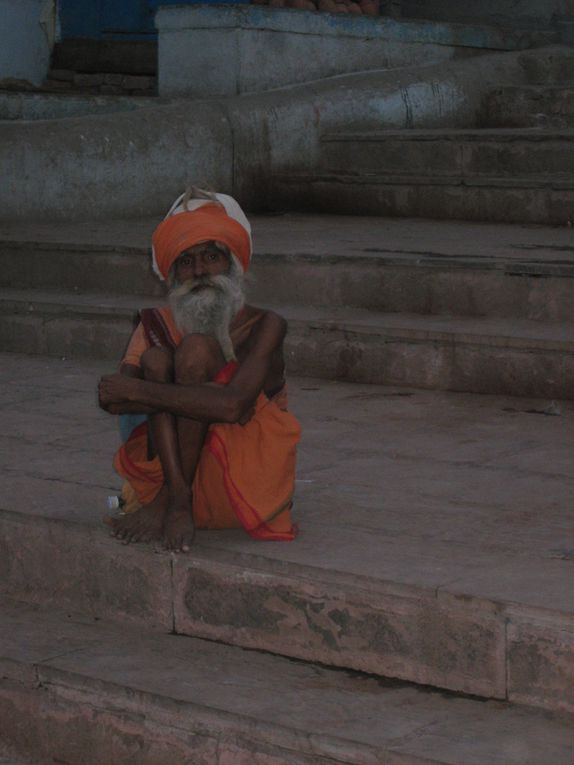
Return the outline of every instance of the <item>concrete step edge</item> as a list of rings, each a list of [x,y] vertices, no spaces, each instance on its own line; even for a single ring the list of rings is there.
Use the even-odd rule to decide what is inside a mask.
[[[543,678],[565,667],[574,647],[574,614],[512,602],[500,602],[452,588],[439,589],[379,581],[374,589],[364,584],[366,578],[275,561],[269,556],[226,551],[210,546],[180,558],[137,545],[124,546],[88,524],[0,511],[0,527],[9,547],[5,563],[8,574],[0,587],[3,596],[37,607],[50,607],[96,621],[106,620],[145,632],[169,632],[338,668],[348,669],[486,698],[496,698],[574,714],[571,694],[561,698],[555,693],[541,693],[535,678],[524,678],[523,660],[515,661],[536,634],[556,645],[556,653],[544,657]],[[60,565],[43,568],[56,554]],[[513,633],[508,643],[507,629]]]
[[[502,270],[508,274],[541,275],[560,277],[574,277],[574,260],[561,259],[558,253],[567,248],[554,248],[558,254],[555,260],[526,255],[519,259],[504,256],[464,253],[461,246],[460,254],[444,253],[437,249],[368,248],[357,254],[332,253],[326,246],[324,254],[312,250],[293,253],[270,252],[256,248],[253,255],[253,266],[267,266],[271,264],[287,265],[299,262],[319,266],[339,264],[356,265],[371,265],[375,267],[404,266],[411,268],[438,268],[484,270]],[[118,256],[124,258],[150,259],[150,248],[146,246],[103,245],[32,239],[0,238],[0,260],[6,256],[6,251],[29,254],[31,249],[41,252],[58,252],[70,257],[93,257]],[[574,244],[566,251],[574,253]],[[529,252],[526,245],[524,252]]]
[[[69,619],[58,613],[50,615],[14,607],[5,610],[2,627],[9,643],[2,652],[3,663],[17,683],[16,689],[0,685],[0,699],[11,713],[4,725],[11,728],[11,743],[29,746],[45,756],[47,743],[56,756],[76,750],[70,765],[78,765],[79,752],[103,746],[98,721],[70,726],[68,715],[92,717],[95,706],[108,719],[103,735],[123,730],[106,752],[120,762],[138,741],[138,763],[159,765],[180,760],[183,754],[205,755],[207,763],[214,744],[218,755],[265,757],[278,763],[323,762],[369,765],[389,756],[398,765],[430,763],[464,765],[466,756],[455,754],[465,737],[466,722],[475,714],[482,723],[475,747],[486,735],[512,752],[512,736],[518,735],[541,754],[530,759],[531,765],[543,765],[542,752],[550,745],[554,760],[567,752],[572,735],[566,718],[506,704],[446,697],[432,691],[393,685],[387,688],[369,679],[343,675],[327,669],[296,664],[291,661],[198,640],[167,635],[150,636]],[[413,717],[398,735],[396,704],[410,706]],[[433,745],[421,732],[431,721],[436,738]],[[143,733],[164,746],[145,746]],[[509,754],[505,765],[519,765],[522,760]],[[338,708],[346,699],[347,714],[341,718]],[[458,723],[458,733],[452,730],[452,718]],[[25,740],[30,728],[35,728],[35,735]],[[28,650],[19,650],[15,642],[28,646]],[[377,724],[365,727],[364,722],[371,719]],[[30,720],[30,707],[38,715]]]
[[[422,176],[418,174],[399,174],[369,173],[359,170],[356,174],[331,172],[313,174],[293,172],[275,175],[275,180],[280,183],[301,183],[305,184],[328,183],[344,185],[374,185],[378,184],[388,186],[443,186],[477,188],[491,188],[515,190],[540,190],[569,191],[574,189],[574,175],[565,173],[560,175],[556,174],[545,176],[536,175],[510,176],[503,177],[499,176],[443,175]]]
[[[377,130],[369,131],[330,131],[322,134],[321,139],[322,143],[375,142],[381,143],[386,141],[469,142],[510,142],[523,141],[530,142],[565,141],[569,142],[574,141],[574,129],[528,128],[499,128],[443,129],[428,129]]]
[[[394,338],[420,342],[477,345],[570,353],[574,351],[574,327],[565,321],[560,323],[513,319],[494,319],[413,314],[382,313],[355,308],[315,308],[310,306],[274,305],[268,306],[287,318],[291,327],[299,332],[309,328],[318,328],[328,331],[341,331],[360,336],[374,336],[388,341]],[[10,290],[0,290],[0,316],[13,317],[17,315],[35,316],[44,321],[50,318],[71,318],[79,320],[96,320],[105,322],[134,321],[139,308],[162,303],[152,298],[138,298],[87,293],[72,295],[66,293],[12,294]]]

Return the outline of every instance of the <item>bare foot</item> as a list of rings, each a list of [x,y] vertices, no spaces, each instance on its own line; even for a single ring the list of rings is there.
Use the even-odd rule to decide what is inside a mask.
[[[105,518],[104,522],[112,527],[111,535],[121,540],[125,544],[132,542],[149,542],[153,540],[161,539],[166,515],[169,505],[169,494],[165,485],[153,501],[135,512],[127,514],[118,518]]]
[[[181,496],[173,499],[170,508],[165,517],[164,532],[163,536],[165,549],[176,552],[188,552],[194,537],[195,531],[192,517],[191,502],[189,496]]]

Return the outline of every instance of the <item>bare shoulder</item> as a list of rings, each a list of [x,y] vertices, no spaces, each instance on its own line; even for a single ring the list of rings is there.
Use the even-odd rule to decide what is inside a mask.
[[[284,317],[274,311],[250,306],[248,307],[253,313],[253,317],[257,316],[257,320],[253,323],[254,334],[277,338],[281,341],[283,340],[287,330],[287,322]]]
[[[239,356],[255,351],[264,354],[270,354],[281,349],[286,332],[287,326],[285,319],[275,312],[253,306],[247,305],[243,308],[241,323],[231,333]]]

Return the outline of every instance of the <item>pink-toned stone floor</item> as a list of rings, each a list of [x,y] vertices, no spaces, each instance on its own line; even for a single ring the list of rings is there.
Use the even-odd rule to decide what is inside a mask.
[[[256,554],[291,567],[312,566],[348,577],[434,588],[447,593],[497,600],[574,615],[574,535],[572,445],[574,434],[574,404],[568,403],[400,389],[293,378],[290,385],[292,408],[305,426],[300,450],[295,513],[302,534],[293,544],[259,545],[240,531],[198,533],[197,546],[202,549],[222,548],[240,554]],[[12,511],[64,518],[99,525],[107,495],[119,490],[120,482],[111,469],[111,457],[119,441],[114,419],[97,409],[95,391],[97,376],[110,368],[108,364],[2,354],[0,376],[2,427],[0,438],[2,481],[0,492],[1,507]]]

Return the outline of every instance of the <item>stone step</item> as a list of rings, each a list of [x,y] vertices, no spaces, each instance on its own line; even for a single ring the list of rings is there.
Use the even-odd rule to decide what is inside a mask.
[[[127,74],[120,72],[85,72],[62,69],[53,69],[48,72],[47,77],[42,87],[42,91],[49,92],[82,93],[86,94],[152,96],[157,93],[157,77],[148,75],[136,74]]]
[[[555,225],[571,225],[574,200],[574,175],[547,175],[518,177],[398,175],[368,173],[356,174],[310,174],[292,173],[275,176],[269,195],[269,205],[276,210],[292,210],[397,217],[417,217],[456,220]]]
[[[572,56],[572,49],[570,43],[565,40],[563,45],[557,46],[541,55],[525,55],[522,60],[526,82],[531,85],[557,86],[561,84],[571,85],[573,81]]]
[[[370,765],[381,761],[400,765],[463,765],[499,762],[509,765],[542,765],[569,761],[574,745],[571,719],[501,702],[484,702],[335,671],[215,643],[171,635],[152,635],[69,617],[65,614],[33,611],[14,606],[5,608],[0,625],[0,661],[4,670],[0,688],[0,735],[27,754],[73,765],[99,765],[103,762],[148,765],[227,762],[284,765]]]
[[[574,86],[564,87],[549,87],[535,86],[525,87],[509,86],[495,89],[485,97],[479,123],[484,127],[529,128],[557,128],[562,129],[574,127]]]
[[[378,311],[486,317],[502,317],[562,322],[574,320],[574,246],[569,229],[412,220],[341,216],[284,215],[253,218],[255,253],[247,285],[249,299],[256,304],[272,300],[293,305],[344,306]],[[35,229],[0,228],[0,286],[28,290],[38,288],[76,293],[89,292],[160,297],[164,290],[150,268],[149,243],[155,220],[112,222],[103,230],[97,226],[43,226]]]
[[[0,359],[0,406],[2,410],[0,510],[0,591],[14,599],[99,620],[112,620],[144,631],[173,632],[471,694],[574,713],[574,595],[572,587],[571,441],[574,412],[572,404],[408,390],[289,378],[290,407],[303,424],[303,439],[299,449],[294,516],[302,531],[293,543],[262,544],[250,539],[242,530],[198,531],[190,555],[180,557],[142,545],[123,545],[110,538],[101,522],[106,495],[117,493],[120,483],[110,464],[118,443],[117,422],[94,406],[95,381],[110,365],[3,354]]]
[[[89,95],[78,93],[72,93],[18,92],[0,91],[0,120],[33,120],[56,119],[95,114],[106,114],[127,111],[152,105],[158,103],[158,99],[142,96]]]
[[[356,309],[268,304],[288,319],[290,328],[286,344],[288,365],[291,373],[358,382],[392,384],[434,389],[556,398],[572,398],[570,379],[574,371],[574,341],[571,324],[518,320],[384,313]],[[150,304],[148,299],[87,293],[71,296],[66,293],[34,291],[0,290],[0,350],[74,358],[97,358],[119,360],[130,336],[138,308]]]
[[[445,183],[475,185],[484,177],[486,186],[492,185],[495,179],[515,181],[520,185],[520,179],[531,177],[549,182],[564,180],[570,192],[574,187],[574,130],[505,129],[452,130],[448,129],[329,133],[322,136],[323,172],[344,175],[410,177],[417,179],[427,177],[427,182],[420,180],[421,185]]]

